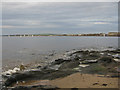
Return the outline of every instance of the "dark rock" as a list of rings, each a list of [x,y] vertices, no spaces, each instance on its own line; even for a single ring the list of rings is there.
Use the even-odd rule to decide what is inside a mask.
[[[71,88],[71,90],[79,90],[79,88]]]
[[[11,84],[21,80],[29,79],[33,78],[31,79],[36,78],[42,77],[40,76],[44,74],[44,72],[38,71],[30,71],[28,72],[18,73],[14,74],[8,78],[4,84],[6,86],[10,86]]]
[[[43,75],[42,78],[43,79],[47,79],[52,80],[58,78],[64,77],[72,74],[78,72],[74,70],[59,70],[57,71]]]
[[[63,63],[60,67],[59,69],[61,70],[66,69],[72,69],[79,66],[80,62],[78,61],[68,61],[70,62]]]
[[[107,86],[107,84],[102,84],[102,86]]]
[[[33,55],[35,55],[35,53],[30,54]]]
[[[12,90],[50,90],[59,89],[57,87],[49,85],[40,85],[36,86],[18,86],[11,89]]]
[[[53,56],[55,54],[51,53],[53,54],[49,54],[49,56]]]
[[[70,60],[79,60],[81,56],[76,54],[72,54],[70,58]]]
[[[104,57],[103,57],[99,59],[99,62],[104,63],[110,63],[115,61],[110,57],[106,57],[108,56]]]
[[[59,59],[55,60],[53,63],[52,61],[52,65],[59,64],[64,63],[62,62],[67,62],[67,60],[62,59]]]
[[[18,81],[22,81],[25,80],[23,81],[30,80],[43,80],[47,79],[50,80],[62,77],[64,77],[71,74],[77,72],[72,70],[66,70],[68,71],[63,70],[59,71],[61,70],[56,70],[50,69],[46,68],[48,69],[43,69],[40,71],[36,70],[38,71],[29,71],[21,73],[19,73],[15,74],[10,77],[5,81],[4,86],[11,86],[12,84],[17,82]]]
[[[120,53],[120,49],[117,49],[109,52],[116,53],[114,54]]]
[[[38,66],[35,68],[41,68],[43,66]]]
[[[93,83],[93,85],[98,85],[98,83]]]
[[[87,55],[91,53],[87,50],[82,52],[83,55]]]

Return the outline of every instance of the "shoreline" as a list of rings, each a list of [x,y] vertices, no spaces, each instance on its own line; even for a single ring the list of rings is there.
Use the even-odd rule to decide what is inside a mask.
[[[94,74],[87,74],[76,73],[72,74],[62,78],[58,78],[54,80],[35,80],[31,81],[33,80],[26,82],[28,81],[24,82],[19,82],[19,85],[13,85],[14,87],[21,86],[30,86],[37,85],[35,86],[40,85],[50,85],[60,88],[74,88],[72,87],[79,88],[118,88],[118,85],[115,83],[118,83],[118,78],[104,77],[105,76],[101,77],[100,75]]]
[[[76,52],[77,51],[82,51],[80,50],[84,51],[88,51],[86,50],[90,51],[94,50],[92,51],[100,51],[98,52],[109,50],[109,51],[113,50],[117,50],[115,48],[109,47],[108,48],[104,49],[106,48],[90,48],[76,49],[62,50],[61,51],[55,50],[47,52],[41,53],[37,55],[35,54],[37,53],[31,53],[31,55],[38,57],[39,55],[39,59],[37,60],[30,60],[29,62],[25,62],[20,60],[11,60],[13,61],[9,60],[5,60],[4,68],[3,66],[2,68],[2,72],[4,72],[10,69],[14,69],[15,67],[20,68],[18,67],[22,64],[27,68],[25,69],[29,69],[33,67],[34,69],[35,66],[39,66],[40,65],[44,66],[52,62],[53,61],[55,61],[57,59],[62,58],[68,53]]]
[[[38,64],[37,66],[35,65],[32,66],[34,67],[31,67],[24,69],[21,71],[17,70],[19,71],[13,72],[11,70],[11,74],[7,72],[5,73],[4,71],[3,76],[6,79],[3,84],[7,89],[7,87],[12,85],[12,87],[16,88],[20,87],[18,86],[21,85],[21,82],[25,84],[26,83],[25,87],[29,88],[29,84],[27,87],[27,82],[31,81],[35,81],[33,82],[37,83],[38,87],[41,87],[37,81],[42,80],[49,80],[49,82],[53,85],[48,88],[50,88],[54,86],[59,88],[67,88],[67,83],[66,85],[60,82],[64,82],[68,76],[71,84],[74,80],[71,78],[75,78],[76,83],[72,86],[71,87],[71,88],[76,86],[78,82],[77,83],[77,79],[75,77],[79,78],[82,73],[82,75],[86,81],[88,77],[92,77],[94,75],[96,76],[90,79],[92,80],[96,80],[95,78],[99,78],[101,81],[103,78],[104,77],[97,77],[98,74],[99,75],[105,76],[106,79],[105,80],[109,81],[110,77],[111,78],[111,82],[109,83],[112,83],[115,82],[113,86],[109,85],[108,85],[108,81],[107,83],[107,85],[103,83],[103,87],[109,88],[116,87],[118,81],[117,80],[119,77],[118,73],[120,67],[117,66],[120,61],[120,54],[119,56],[120,49],[115,49],[103,50],[87,49],[80,49],[82,50],[77,50],[67,51],[59,56],[60,57],[55,58],[45,65],[42,66]],[[96,87],[96,84],[95,87],[101,88],[102,87],[98,82]],[[88,85],[87,87],[87,81],[85,84],[87,88],[93,86]],[[93,84],[97,82],[94,81],[94,83],[91,80],[91,84]],[[59,86],[59,85],[63,84],[63,86]],[[45,85],[46,88],[48,85]],[[35,86],[33,84],[33,86],[31,88]],[[44,85],[41,86],[45,87]],[[81,80],[79,81],[78,79],[79,83]],[[79,72],[79,76],[78,74]],[[95,75],[96,73],[97,75]],[[23,85],[22,87],[24,87]],[[113,79],[113,82],[112,81]],[[102,84],[102,81],[101,82]],[[17,84],[17,87],[16,86]]]

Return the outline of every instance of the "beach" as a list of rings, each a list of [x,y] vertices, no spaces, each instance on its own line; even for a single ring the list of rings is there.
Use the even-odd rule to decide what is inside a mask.
[[[118,88],[118,78],[113,78],[103,77],[99,77],[99,75],[96,75],[92,74],[94,75],[90,74],[82,74],[81,76],[81,73],[76,73],[74,74],[73,74],[64,78],[62,78],[50,81],[50,84],[56,86],[60,88]]]
[[[106,77],[102,76],[104,77],[100,77],[100,75],[92,74],[86,74],[76,73],[74,74],[73,74],[63,78],[59,78],[54,80],[40,80],[24,82],[20,82],[19,85],[14,84],[16,85],[13,86],[25,86],[29,85],[27,86],[38,85],[50,85],[55,86],[59,88],[118,88],[118,78],[114,78]]]
[[[120,66],[119,68],[120,59],[119,54],[120,50],[118,49],[111,49],[110,47],[110,49],[99,51],[101,50],[89,49],[73,50],[65,52],[66,53],[59,55],[61,56],[52,61],[43,65],[38,64],[28,68],[27,69],[25,65],[22,66],[22,69],[16,68],[12,69],[14,70],[9,70],[5,72],[3,72],[2,76],[6,79],[4,82],[3,86],[5,86],[5,88],[19,88],[17,89],[23,88],[27,88],[34,89],[34,86],[36,89],[41,88],[49,88],[47,89],[54,88],[118,88],[119,70]],[[17,70],[19,71],[14,71]]]
[[[2,9],[1,8],[2,14],[0,20],[2,24],[1,26],[1,52],[0,83],[0,90],[60,90],[64,90],[68,89],[73,90],[78,90],[82,88],[90,89],[101,88],[104,90],[105,88],[110,89],[118,89],[120,85],[118,85],[120,80],[120,47],[119,42],[120,36],[118,18],[119,3],[115,2],[96,2],[88,1],[83,2],[76,0],[72,2],[71,0],[61,1],[49,0],[45,0],[45,2],[36,0],[25,0],[24,2],[19,0],[10,2],[6,1],[1,3]]]

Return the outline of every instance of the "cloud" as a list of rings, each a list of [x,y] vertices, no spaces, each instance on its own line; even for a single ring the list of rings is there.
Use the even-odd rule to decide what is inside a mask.
[[[3,32],[8,33],[14,33],[14,31],[18,32],[19,33],[26,32],[32,33],[35,31],[39,33],[46,32],[50,32],[54,31],[60,33],[66,32],[70,33],[77,32],[91,32],[90,29],[92,30],[92,28],[94,32],[100,32],[100,27],[102,30],[102,32],[109,32],[109,30],[117,30],[118,13],[118,8],[117,3],[113,2],[111,3],[99,2],[101,3],[91,2],[92,3],[88,2],[66,3],[65,2],[63,3],[50,2],[46,3],[30,2],[7,2],[3,3],[3,18],[2,16],[3,22],[3,28],[4,26]]]
[[[0,28],[7,29],[11,29],[22,28],[20,29],[24,28],[22,29],[31,28],[57,28],[61,26],[57,25],[54,25],[50,24],[52,25],[49,24],[47,25],[43,25],[33,26],[35,25],[31,26],[33,25],[29,26],[31,25],[21,26],[16,26],[4,25],[0,26]]]
[[[15,26],[6,25],[2,25],[1,27],[0,25],[0,28],[9,28],[7,29],[11,28],[15,28]]]
[[[94,22],[94,24],[109,24],[111,23],[105,22]]]
[[[2,0],[2,2],[119,2],[119,0],[25,0],[27,1],[23,0]]]

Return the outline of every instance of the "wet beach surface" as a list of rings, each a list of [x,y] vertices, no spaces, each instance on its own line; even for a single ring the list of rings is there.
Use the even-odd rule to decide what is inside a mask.
[[[20,88],[35,88],[33,87],[40,88],[68,88],[67,84],[61,83],[68,79],[70,80],[68,85],[70,85],[74,82],[72,81],[77,81],[70,88],[74,87],[78,88],[82,87],[79,84],[82,83],[82,79],[84,78],[85,84],[84,82],[83,88],[89,88],[87,87],[94,88],[114,88],[116,87],[117,88],[120,69],[119,65],[120,61],[120,49],[115,49],[111,48],[109,49],[100,51],[95,49],[88,49],[74,50],[68,51],[65,53],[56,58],[55,60],[51,61],[45,65],[42,65],[38,64],[37,66],[35,65],[32,67],[28,69],[28,68],[18,71],[9,73],[10,72],[5,72],[3,73],[3,77],[6,78],[3,85],[7,88],[9,87]],[[88,78],[91,81],[89,82],[88,83]],[[100,81],[95,81],[98,79]],[[79,78],[79,80],[76,79]],[[106,81],[108,82],[103,82]]]

